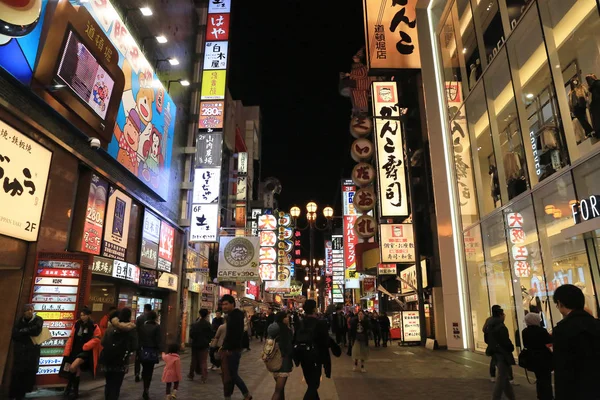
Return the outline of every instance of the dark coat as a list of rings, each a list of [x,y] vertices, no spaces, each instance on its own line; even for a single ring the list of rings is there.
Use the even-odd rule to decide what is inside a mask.
[[[585,400],[600,399],[600,321],[583,310],[575,310],[557,324],[553,331],[554,364],[556,400]]]
[[[236,308],[228,314],[228,318],[227,322],[225,339],[223,343],[222,350],[241,351],[243,347],[242,343],[244,331],[244,315],[242,311]]]
[[[269,326],[267,331],[269,337],[275,339],[278,343],[282,358],[282,367],[276,372],[283,373],[288,373],[292,371],[293,367],[293,336],[291,330],[284,324],[273,323]]]
[[[209,348],[210,342],[214,335],[211,324],[205,319],[199,319],[191,325],[190,330],[190,336],[192,348],[199,349],[205,349]]]
[[[337,313],[333,315],[332,322],[332,329],[333,333],[338,333],[342,334],[346,332],[347,330],[346,318],[343,313],[344,312],[337,312]]]
[[[388,317],[383,315],[380,315],[379,318],[379,324],[381,331],[389,331],[390,327],[390,322]]]
[[[325,321],[319,320],[315,317],[307,316],[302,320],[301,324],[304,324],[304,328],[314,331],[314,342],[318,350],[320,363],[324,368],[326,377],[330,379],[332,369],[330,352],[329,351],[329,333],[327,324]]]
[[[369,318],[365,316],[363,320],[361,321],[358,320],[358,317],[354,318],[351,322],[350,337],[353,341],[358,340],[367,345],[369,341],[369,335],[371,331],[371,326]],[[358,324],[361,324],[363,328],[363,334],[357,337]]]
[[[161,338],[160,325],[154,321],[147,321],[139,328],[138,332],[139,336],[138,337],[140,347],[151,348],[159,350],[161,346]]]
[[[514,345],[510,339],[508,330],[501,318],[494,318],[486,322],[486,327],[485,332],[487,339],[488,347],[486,351],[486,355],[495,357],[498,362],[504,362],[510,365],[515,365],[514,355],[513,357]]]
[[[39,365],[40,350],[40,346],[33,344],[31,338],[41,334],[43,326],[43,319],[38,316],[34,316],[31,320],[27,321],[23,318],[19,319],[13,328],[12,337],[14,344],[14,353],[15,357],[13,369],[13,373],[37,370]]]
[[[545,370],[547,371],[552,369],[552,354],[547,345],[552,343],[552,338],[546,329],[539,326],[529,326],[523,330],[522,334],[524,347],[527,348],[530,354],[529,362],[531,362],[532,366],[527,368],[533,371],[541,371]]]

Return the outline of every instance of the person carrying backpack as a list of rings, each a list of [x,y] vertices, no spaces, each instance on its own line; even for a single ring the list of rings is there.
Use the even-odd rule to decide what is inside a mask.
[[[124,377],[128,369],[129,361],[129,355],[138,350],[137,333],[135,329],[127,331],[118,329],[111,319],[111,324],[102,340],[103,349],[100,357],[100,361],[103,366],[106,380],[105,391],[105,400],[118,400]],[[127,308],[123,308],[118,314],[119,323],[128,323],[131,319],[131,309]]]
[[[307,300],[304,305],[305,316],[295,333],[294,344],[294,359],[296,366],[301,365],[304,377],[307,384],[307,390],[303,398],[305,400],[319,400],[318,390],[320,383],[322,369],[325,368],[325,373],[327,378],[331,378],[331,360],[329,350],[329,336],[327,322],[318,320],[315,312],[317,303],[313,300]]]
[[[264,355],[268,358],[267,367],[272,373],[276,384],[272,400],[285,400],[285,388],[287,380],[293,368],[292,354],[293,354],[292,332],[289,326],[289,315],[285,312],[278,312],[275,318],[275,322],[268,327],[267,332],[269,339],[265,345],[265,350],[271,345],[270,354],[267,356],[267,352],[263,351]],[[274,371],[268,367],[270,362],[278,363],[278,357],[281,361],[280,368]],[[279,354],[272,354],[279,352]]]

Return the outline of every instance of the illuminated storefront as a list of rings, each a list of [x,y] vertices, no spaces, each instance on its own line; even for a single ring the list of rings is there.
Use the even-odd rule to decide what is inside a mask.
[[[524,329],[523,317],[528,311],[541,312],[545,326],[549,331],[562,319],[551,300],[555,287],[568,283],[580,286],[586,297],[586,305],[597,317],[598,311],[597,293],[600,288],[600,198],[600,79],[600,14],[596,0],[496,0],[488,2],[457,0],[435,5],[428,10],[434,43],[439,92],[445,94],[443,115],[447,117],[445,131],[451,144],[446,152],[447,165],[453,178],[458,223],[462,232],[455,232],[461,239],[465,301],[470,312],[466,318],[472,325],[469,346],[477,351],[485,351],[482,328],[493,304],[500,304],[507,314],[506,324],[514,342],[516,332]],[[442,11],[438,25],[434,16],[436,5]]]

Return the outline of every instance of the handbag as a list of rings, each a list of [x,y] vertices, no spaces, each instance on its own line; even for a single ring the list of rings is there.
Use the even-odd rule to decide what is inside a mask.
[[[329,345],[332,355],[333,355],[337,358],[341,357],[342,351],[341,347],[337,344],[335,340],[333,340],[330,336],[329,341]]]
[[[273,372],[279,371],[282,367],[283,362],[281,353],[278,342],[274,339],[267,339],[265,343],[262,351],[261,358],[265,364],[268,371]]]
[[[156,348],[144,347],[142,347],[140,351],[140,358],[142,362],[152,362],[156,364],[159,362],[159,358],[158,351]]]
[[[40,345],[48,340],[52,338],[51,332],[49,331],[48,327],[43,327],[41,333],[37,336],[31,336],[31,339],[34,345]]]
[[[70,357],[69,357],[64,356],[62,361],[59,372],[58,374],[60,378],[67,379],[69,379],[71,374],[70,369],[71,364]]]

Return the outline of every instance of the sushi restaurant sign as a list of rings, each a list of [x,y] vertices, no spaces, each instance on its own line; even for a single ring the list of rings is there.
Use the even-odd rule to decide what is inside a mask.
[[[600,217],[600,196],[596,195],[591,195],[591,196],[573,203],[571,205],[572,214],[575,224],[585,222],[594,218]]]

